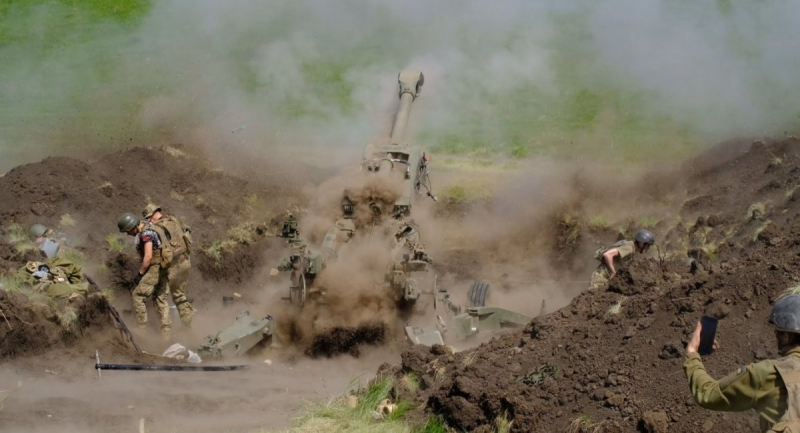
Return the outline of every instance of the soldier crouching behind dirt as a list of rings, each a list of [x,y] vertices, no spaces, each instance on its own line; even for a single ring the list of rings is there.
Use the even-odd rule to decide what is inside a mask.
[[[176,217],[163,214],[161,207],[149,203],[142,212],[143,217],[152,224],[157,225],[163,229],[173,250],[172,264],[167,273],[167,283],[174,303],[178,311],[183,325],[190,326],[194,313],[194,309],[187,299],[186,292],[191,265],[190,258],[191,233]]]
[[[168,288],[166,282],[167,265],[169,261],[165,256],[164,235],[161,229],[148,224],[132,213],[125,213],[118,220],[118,230],[136,238],[136,247],[142,259],[142,264],[131,282],[135,287],[132,292],[132,304],[139,328],[145,328],[147,321],[147,310],[145,302],[149,298],[154,297],[156,307],[161,319],[161,333],[163,337],[168,338],[171,330],[171,321],[168,300]]]
[[[789,295],[780,299],[775,303],[768,322],[775,327],[775,334],[781,359],[764,361],[739,367],[736,371],[718,381],[707,374],[698,351],[701,336],[702,326],[699,321],[686,349],[685,372],[693,398],[703,408],[719,411],[745,411],[751,409],[755,410],[759,416],[761,432],[783,432],[788,433],[800,431],[800,295]],[[715,341],[714,350],[718,347]]]
[[[601,262],[596,270],[592,274],[589,287],[590,290],[599,289],[606,287],[608,283],[616,274],[616,267],[629,261],[633,257],[635,253],[646,253],[651,245],[655,243],[654,235],[649,230],[640,230],[635,234],[634,241],[624,240],[618,242],[607,248],[603,248],[596,251],[595,258]]]

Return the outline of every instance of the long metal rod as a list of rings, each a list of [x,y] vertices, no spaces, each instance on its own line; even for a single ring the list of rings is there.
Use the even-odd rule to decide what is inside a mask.
[[[177,365],[150,365],[128,364],[98,364],[94,367],[98,370],[121,370],[144,371],[226,371],[243,370],[250,367],[247,365],[236,365],[214,366],[199,366]]]

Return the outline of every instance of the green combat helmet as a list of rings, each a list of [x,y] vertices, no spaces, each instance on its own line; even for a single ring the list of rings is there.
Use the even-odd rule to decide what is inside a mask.
[[[129,212],[123,214],[118,220],[118,227],[120,232],[125,233],[129,232],[139,224],[140,220],[135,214]]]
[[[39,238],[44,236],[48,229],[45,225],[37,223],[37,224],[32,225],[30,229],[30,235],[32,240]]]

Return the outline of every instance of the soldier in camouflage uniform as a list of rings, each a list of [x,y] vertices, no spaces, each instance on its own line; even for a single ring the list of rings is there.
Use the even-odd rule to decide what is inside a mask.
[[[616,266],[626,263],[631,259],[635,253],[644,253],[648,251],[649,247],[655,243],[655,239],[652,233],[647,230],[640,230],[636,233],[634,241],[623,240],[618,242],[607,248],[601,249],[596,252],[596,259],[600,260],[600,264],[592,274],[589,289],[591,290],[600,289],[606,287],[608,283],[616,274]]]
[[[692,396],[701,407],[719,411],[744,411],[752,409],[758,412],[761,432],[800,432],[800,295],[787,295],[775,303],[768,322],[774,326],[779,352],[783,358],[776,360],[766,360],[740,367],[734,372],[718,381],[712,378],[706,371],[698,351],[702,327],[699,321],[686,350],[684,368]]]
[[[164,232],[159,228],[142,221],[135,215],[131,213],[125,213],[118,220],[119,231],[136,237],[136,247],[142,259],[141,266],[132,281],[135,287],[132,293],[132,299],[133,307],[139,327],[145,328],[147,320],[147,309],[145,303],[148,298],[154,297],[156,307],[161,319],[161,332],[163,337],[169,337],[171,329],[171,321],[168,300],[168,288],[166,282],[167,267],[169,267],[169,261],[166,257],[172,253],[164,250],[168,247],[164,245]]]
[[[173,263],[167,273],[167,282],[174,303],[178,311],[183,325],[190,326],[195,311],[186,296],[186,288],[191,267],[189,247],[191,243],[190,231],[175,217],[163,214],[159,206],[149,203],[142,212],[143,217],[151,223],[159,226],[164,230],[173,249]]]

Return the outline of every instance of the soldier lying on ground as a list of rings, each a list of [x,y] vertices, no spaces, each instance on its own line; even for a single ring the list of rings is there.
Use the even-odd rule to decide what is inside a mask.
[[[30,231],[31,240],[32,240],[43,254],[48,258],[56,257],[61,250],[62,245],[66,244],[66,236],[61,233],[56,232],[42,224],[37,223],[31,226]]]
[[[86,296],[89,290],[89,284],[84,275],[80,266],[64,258],[57,257],[41,262],[29,262],[18,270],[17,277],[21,283],[30,285],[34,290],[53,298],[65,298],[72,299],[76,297]]]

